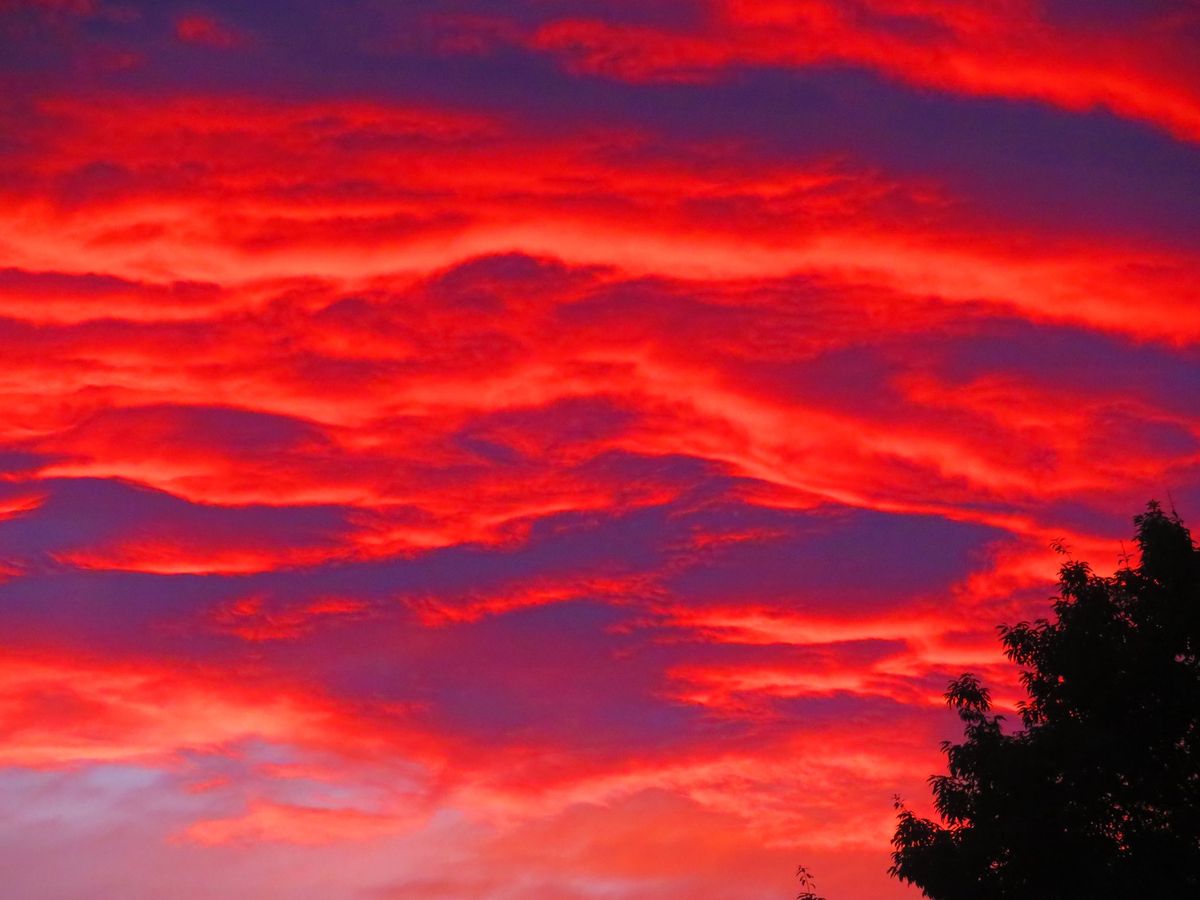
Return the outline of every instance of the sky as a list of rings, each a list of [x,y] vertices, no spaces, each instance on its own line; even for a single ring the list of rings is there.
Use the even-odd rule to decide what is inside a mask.
[[[1130,517],[1155,497],[1200,522],[1200,11],[1189,0],[408,0],[208,0],[0,0],[0,864],[0,883],[23,900],[458,900],[784,900],[802,862],[830,900],[916,900],[886,874],[896,795],[921,812],[955,722],[940,697],[949,679],[970,670],[992,683],[1002,711],[1021,697],[994,627],[1048,613],[1060,543],[1106,572],[1130,549]]]

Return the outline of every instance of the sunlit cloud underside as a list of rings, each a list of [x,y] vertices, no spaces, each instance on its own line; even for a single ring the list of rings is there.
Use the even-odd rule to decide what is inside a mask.
[[[1020,697],[994,635],[997,623],[1045,614],[1062,543],[1103,570],[1119,560],[1129,517],[1153,496],[1200,517],[1200,12],[1189,2],[1022,0],[968,4],[930,0],[233,3],[0,1],[0,859],[0,879],[14,897],[585,900],[756,900],[792,897],[801,861],[833,900],[915,897],[886,878],[895,794],[922,810],[941,741],[955,732],[940,695],[948,679],[970,669],[996,684],[1002,708]]]

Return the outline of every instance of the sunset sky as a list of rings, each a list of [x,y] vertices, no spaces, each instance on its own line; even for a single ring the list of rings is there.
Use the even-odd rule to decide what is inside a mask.
[[[1200,6],[1190,0],[340,0],[0,0],[0,885],[19,900],[789,900],[802,862],[830,900],[916,900],[886,875],[895,794],[924,812],[941,741],[957,734],[940,694],[965,669],[993,683],[1002,708],[1020,698],[994,626],[1047,613],[1061,542],[1105,572],[1128,550],[1129,518],[1154,496],[1200,523]]]

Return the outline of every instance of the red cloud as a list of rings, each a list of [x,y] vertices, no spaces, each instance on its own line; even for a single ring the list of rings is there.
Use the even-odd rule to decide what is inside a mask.
[[[574,70],[639,82],[715,80],[732,68],[754,66],[806,67],[837,62],[861,65],[917,85],[975,95],[1036,99],[1072,110],[1107,107],[1122,115],[1151,122],[1190,140],[1200,140],[1200,94],[1196,93],[1187,32],[1196,26],[1196,13],[1179,11],[1149,17],[1121,35],[1058,26],[1041,18],[1035,4],[1016,2],[986,6],[898,0],[865,0],[859,3],[729,0],[717,4],[704,29],[688,32],[569,18],[545,24],[529,41],[533,47],[559,56]]]
[[[224,606],[213,615],[213,623],[217,629],[249,641],[285,640],[298,638],[322,626],[330,617],[351,616],[362,613],[368,605],[360,600],[331,598],[321,599],[297,605],[274,608],[262,597],[246,596]]]
[[[176,21],[175,30],[178,38],[187,43],[197,44],[218,49],[231,49],[244,43],[246,39],[243,35],[209,16],[195,14],[182,17]]]
[[[110,296],[134,318],[198,315],[262,303],[264,284],[325,278],[349,290],[367,290],[381,278],[431,273],[474,255],[513,251],[554,257],[577,265],[614,267],[630,274],[724,280],[778,278],[800,272],[854,289],[866,286],[960,306],[982,303],[1038,321],[1074,323],[1161,340],[1191,343],[1200,333],[1192,252],[1169,246],[1094,236],[1095,246],[1027,224],[1025,233],[955,216],[962,203],[927,185],[881,181],[877,174],[823,164],[801,167],[775,162],[729,171],[711,162],[727,147],[691,148],[701,159],[682,165],[660,157],[651,135],[613,135],[627,150],[628,164],[598,152],[593,134],[536,145],[503,123],[475,116],[360,104],[272,106],[213,98],[178,100],[150,106],[110,99],[83,104],[65,99],[44,105],[59,125],[38,147],[11,160],[25,187],[11,187],[14,211],[0,217],[0,228],[18,265],[8,273],[13,297],[0,305],[23,317],[74,320],[104,314],[92,295]],[[75,279],[62,297],[38,303],[56,271]],[[32,198],[54,196],[76,178],[83,186],[60,204]],[[357,186],[348,187],[342,171],[359,172]],[[281,151],[288,162],[282,170],[267,147]],[[698,214],[698,199],[712,206],[712,214]]]
[[[431,72],[494,72],[522,40],[571,69],[634,84],[558,75],[518,99],[529,57],[504,82],[442,104],[400,101],[408,60],[371,100],[236,86],[216,94],[189,80],[213,60],[180,41],[252,54],[273,46],[200,14],[177,20],[174,81],[151,86],[161,33],[127,88],[29,96],[0,111],[13,137],[0,148],[0,601],[0,757],[18,799],[2,818],[42,855],[49,840],[21,816],[73,812],[51,848],[63,859],[139,859],[130,897],[158,890],[144,875],[197,859],[198,891],[244,893],[246,871],[284,892],[319,868],[338,894],[439,898],[503,893],[541,898],[783,895],[797,860],[811,865],[829,896],[882,898],[893,793],[922,796],[948,722],[938,698],[947,678],[968,667],[1013,686],[991,629],[1043,613],[1060,539],[1102,569],[1116,560],[1124,517],[1152,494],[1196,497],[1200,438],[1193,392],[1200,311],[1189,211],[1164,193],[1192,183],[1177,142],[1129,126],[1180,168],[1156,176],[1122,144],[1076,168],[983,154],[968,166],[858,144],[755,137],[719,98],[733,72],[756,67],[865,66],[922,91],[1043,101],[1038,118],[1099,106],[1193,139],[1200,131],[1195,93],[1169,21],[1140,15],[1126,36],[1044,22],[1039,4],[864,0],[854,3],[720,3],[688,19],[632,9],[605,21],[432,20]],[[422,53],[422,38],[370,35],[370,52]],[[712,121],[663,122],[713,91]],[[1137,196],[1103,216],[1105,191]],[[355,55],[365,71],[392,61]]]

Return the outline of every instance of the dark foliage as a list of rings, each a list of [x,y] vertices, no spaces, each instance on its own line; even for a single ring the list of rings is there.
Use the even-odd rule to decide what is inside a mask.
[[[798,867],[796,874],[800,884],[801,891],[797,896],[796,900],[825,900],[825,898],[818,896],[815,892],[815,883],[809,871],[802,865]]]
[[[1200,898],[1200,555],[1181,521],[1152,502],[1135,520],[1140,561],[1102,579],[1080,561],[1063,565],[1053,619],[1000,628],[1006,654],[1021,667],[1029,700],[1020,706],[1021,729],[1006,732],[1001,717],[990,713],[989,691],[971,674],[951,683],[945,698],[964,723],[963,743],[946,743],[947,773],[930,778],[939,822],[919,818],[899,804],[891,875],[920,887],[932,900],[1077,900],[1081,898]]]

